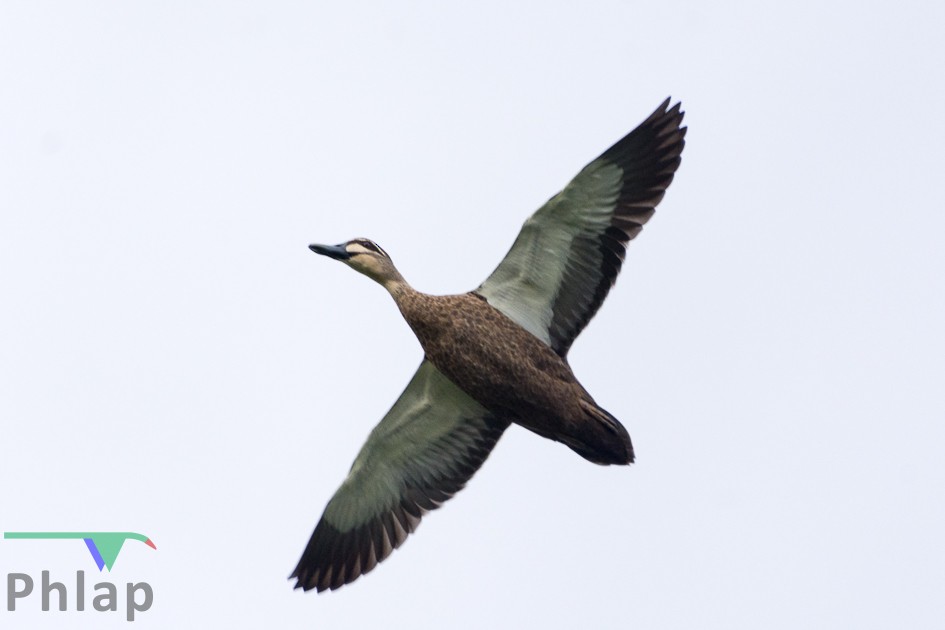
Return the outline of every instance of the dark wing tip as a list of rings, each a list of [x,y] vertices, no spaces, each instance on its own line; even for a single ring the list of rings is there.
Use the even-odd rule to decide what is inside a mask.
[[[626,168],[635,166],[639,161],[655,155],[664,158],[669,155],[678,156],[682,151],[683,141],[687,128],[681,124],[685,114],[681,109],[681,101],[670,107],[671,98],[667,98],[640,124],[601,155],[605,159]]]
[[[301,558],[289,579],[296,579],[295,589],[324,591],[337,589],[356,580],[363,574],[371,570],[403,543],[409,533],[415,529],[419,519],[405,527],[401,518],[394,518],[389,512],[351,531],[341,531],[322,518],[317,525]]]
[[[671,108],[669,106],[673,97],[668,97],[638,126],[642,127],[661,119],[668,120],[678,118],[677,123],[682,121],[685,114],[681,109],[681,101],[677,101]]]
[[[402,500],[400,504],[383,511],[363,524],[348,531],[338,530],[323,517],[318,523],[297,565],[289,579],[296,579],[295,589],[324,591],[337,589],[354,581],[372,570],[404,543],[408,536],[416,530],[424,513],[428,510],[423,507],[424,502],[435,509],[440,505],[425,498],[423,502],[412,502],[415,493],[411,492],[410,497]],[[443,498],[448,500],[452,492]]]

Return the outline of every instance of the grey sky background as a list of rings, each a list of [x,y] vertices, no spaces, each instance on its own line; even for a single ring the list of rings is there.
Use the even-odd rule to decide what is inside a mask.
[[[135,627],[934,628],[945,618],[945,464],[945,283],[943,166],[945,162],[945,10],[940,3],[651,3],[483,3],[446,9],[438,3],[4,2],[0,5],[0,469],[0,530],[132,530],[151,535],[159,550],[128,543],[108,581],[148,580],[156,601]],[[642,120],[668,95],[682,100],[689,131],[681,168],[657,214],[633,243],[617,287],[569,355],[575,372],[598,401],[628,425],[639,459],[631,468],[598,468],[558,445],[513,426],[471,483],[373,573],[330,595],[293,592],[287,579],[324,507],[369,432],[398,396],[421,359],[421,350],[384,289],[305,247],[364,235],[382,244],[414,287],[433,293],[466,292],[487,276],[506,252],[523,221],[583,166]],[[83,546],[0,542],[0,571],[96,572]],[[40,613],[35,598],[14,614],[0,609],[4,627],[125,627],[122,613]]]

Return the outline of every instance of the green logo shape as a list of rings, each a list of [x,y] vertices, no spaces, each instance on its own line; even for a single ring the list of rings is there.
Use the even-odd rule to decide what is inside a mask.
[[[83,539],[100,571],[104,568],[111,570],[126,539],[133,539],[143,542],[155,550],[155,545],[147,536],[132,532],[4,532],[4,539]]]

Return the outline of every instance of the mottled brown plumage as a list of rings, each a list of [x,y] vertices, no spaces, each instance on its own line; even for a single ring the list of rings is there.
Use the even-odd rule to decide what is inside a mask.
[[[467,394],[497,416],[506,418],[547,438],[565,443],[586,458],[598,464],[627,464],[633,462],[633,450],[629,435],[619,422],[598,406],[577,380],[566,361],[545,344],[489,304],[486,299],[474,293],[442,296],[425,295],[405,285],[392,294],[405,319],[416,335],[427,357],[438,369]]]

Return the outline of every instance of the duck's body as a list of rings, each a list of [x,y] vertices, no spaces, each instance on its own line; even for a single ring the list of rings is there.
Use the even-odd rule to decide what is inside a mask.
[[[633,460],[633,448],[628,433],[618,421],[598,406],[577,380],[566,361],[545,344],[488,303],[485,297],[473,292],[458,295],[436,296],[421,293],[408,287],[392,293],[403,316],[418,338],[428,360],[463,391],[487,409],[544,437],[565,443],[590,461],[601,464],[630,464]]]
[[[413,532],[423,516],[460,490],[485,460],[504,431],[513,423],[566,445],[590,461],[601,464],[631,464],[635,457],[627,429],[597,404],[575,377],[565,358],[573,342],[601,306],[621,267],[627,242],[636,236],[652,215],[678,167],[685,135],[679,103],[670,109],[668,98],[651,116],[586,167],[570,183],[527,220],[508,254],[484,283],[470,293],[435,297],[416,291],[402,277],[385,251],[371,241],[359,238],[337,246],[311,245],[312,251],[337,259],[385,286],[424,349],[425,358],[397,402],[372,431],[342,485],[328,503],[292,576],[298,578],[296,589],[336,589],[374,568]]]

